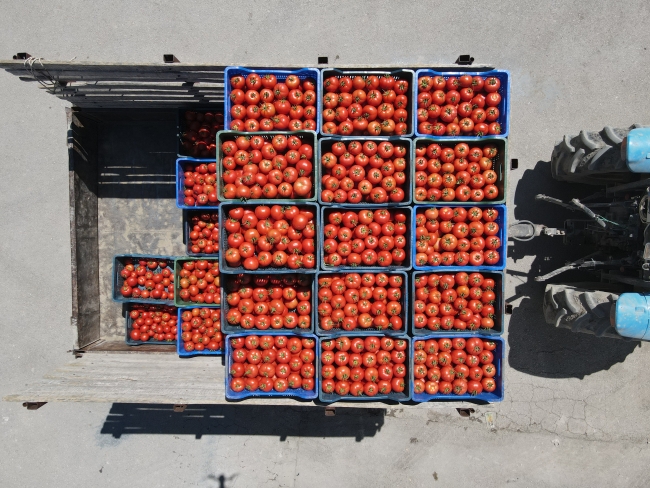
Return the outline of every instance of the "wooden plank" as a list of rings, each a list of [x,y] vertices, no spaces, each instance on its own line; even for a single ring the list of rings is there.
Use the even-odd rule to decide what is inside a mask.
[[[75,347],[83,347],[98,340],[100,335],[99,288],[98,253],[98,207],[97,194],[98,190],[97,155],[97,124],[66,108],[68,123],[70,224],[71,242],[72,325],[76,326],[77,332]]]
[[[6,396],[3,400],[14,402],[91,402],[181,404],[230,404],[225,398],[225,371],[221,357],[201,357],[182,359],[170,354],[85,353],[82,357],[59,368],[17,393]],[[285,398],[252,398],[242,402],[251,405],[324,405],[318,402],[304,401]],[[338,402],[333,405],[342,408],[348,407],[361,408],[387,408],[401,405],[396,403],[372,402]],[[468,408],[476,405],[467,402],[437,403],[412,404],[408,408]],[[202,378],[201,388],[193,387],[197,378]]]

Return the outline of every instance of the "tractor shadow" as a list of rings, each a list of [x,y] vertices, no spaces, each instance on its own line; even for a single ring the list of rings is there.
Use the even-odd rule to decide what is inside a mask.
[[[561,237],[541,236],[527,242],[509,241],[508,257],[516,262],[533,258],[528,272],[506,270],[510,284],[514,284],[515,294],[506,298],[506,303],[521,298],[520,304],[514,308],[509,322],[508,335],[509,349],[508,362],[512,368],[530,375],[554,378],[579,378],[608,368],[622,361],[639,346],[639,342],[602,338],[582,333],[574,333],[567,329],[560,329],[546,323],[542,311],[545,286],[549,283],[570,283],[599,281],[598,276],[587,272],[569,271],[544,282],[536,282],[533,277],[545,274],[590,253],[589,248],[565,246]],[[543,194],[567,201],[574,197],[583,198],[599,189],[595,186],[581,185],[555,181],[551,176],[548,162],[538,161],[534,169],[525,170],[517,185],[515,193],[514,221],[528,220],[551,227],[562,228],[564,220],[570,218],[581,218],[579,214],[549,203],[535,200],[535,194]]]

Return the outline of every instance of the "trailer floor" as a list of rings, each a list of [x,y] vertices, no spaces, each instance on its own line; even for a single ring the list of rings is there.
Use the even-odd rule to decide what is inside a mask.
[[[549,239],[509,248],[507,297],[515,308],[508,325],[508,361],[505,402],[489,407],[477,407],[470,418],[461,418],[453,407],[432,411],[392,407],[375,410],[337,409],[336,417],[324,417],[322,409],[236,405],[192,407],[180,414],[160,405],[48,404],[33,413],[14,403],[0,402],[0,486],[215,486],[478,486],[647,486],[650,430],[649,347],[573,334],[545,325],[541,312],[542,286],[531,279],[580,256],[580,248],[560,251],[561,243]],[[443,63],[469,52],[477,61],[512,71],[510,157],[519,159],[519,169],[510,172],[509,217],[558,226],[564,217],[555,207],[534,201],[534,194],[567,195],[572,190],[552,185],[547,164],[555,141],[580,130],[650,122],[650,109],[645,80],[650,79],[650,6],[642,0],[625,3],[506,1],[480,8],[424,2],[394,11],[394,3],[378,2],[369,9],[353,4],[226,2],[193,8],[176,2],[127,4],[111,0],[91,5],[75,0],[46,6],[31,0],[4,4],[0,27],[1,58],[25,50],[48,59],[138,62],[158,61],[163,53],[172,53],[185,62],[228,64],[313,64],[319,56],[328,56],[333,64]],[[0,245],[5,273],[1,277],[4,349],[0,359],[0,397],[13,393],[72,359],[70,316],[70,248],[65,103],[1,71],[2,107],[0,150],[4,160],[0,189]],[[181,217],[172,202],[155,213],[170,212],[169,226]],[[120,198],[103,207],[105,215],[118,208]],[[142,128],[142,151],[151,147]],[[162,120],[172,136],[176,122]],[[114,250],[132,244],[116,238]],[[103,268],[113,249],[103,250]]]

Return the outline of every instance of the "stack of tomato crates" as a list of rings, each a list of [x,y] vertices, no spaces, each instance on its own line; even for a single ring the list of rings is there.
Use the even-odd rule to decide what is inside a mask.
[[[275,69],[255,70],[229,66],[225,71],[225,129],[216,136],[220,235],[220,266],[222,282],[222,330],[226,335],[226,399],[236,400],[249,397],[286,396],[309,400],[317,399],[320,386],[316,372],[319,357],[319,338],[314,334],[317,261],[317,249],[321,242],[318,235],[320,215],[316,197],[319,180],[317,160],[317,102],[321,94],[319,70],[311,68],[292,70]]]
[[[420,402],[471,399],[497,402],[503,398],[504,316],[504,270],[506,257],[507,134],[509,105],[509,73],[500,70],[480,73],[441,73],[430,70],[359,71],[326,69],[322,73],[324,95],[321,101],[322,126],[320,139],[322,230],[324,241],[320,259],[317,333],[322,336],[321,400],[377,399]]]
[[[197,334],[216,331],[224,342],[226,357],[226,398],[240,399],[252,396],[286,396],[330,402],[344,400],[424,401],[474,399],[494,402],[503,399],[504,270],[506,255],[507,142],[510,82],[508,72],[440,73],[429,70],[261,70],[233,67],[225,69],[224,131],[216,133],[215,160],[178,159],[177,205],[185,210],[184,226],[189,258],[176,261],[176,304],[179,308],[179,355],[221,353],[196,346]],[[221,297],[205,291],[211,282],[221,286]]]

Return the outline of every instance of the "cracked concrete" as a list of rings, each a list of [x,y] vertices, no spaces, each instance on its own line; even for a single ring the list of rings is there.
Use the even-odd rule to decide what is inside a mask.
[[[560,241],[549,239],[508,247],[507,300],[516,307],[507,324],[506,398],[500,405],[476,406],[471,418],[460,418],[452,405],[441,411],[415,411],[406,407],[390,407],[385,411],[350,411],[331,417],[301,409],[246,410],[241,406],[209,411],[206,417],[176,414],[154,406],[143,412],[132,406],[50,404],[33,413],[15,404],[0,403],[0,486],[206,486],[210,487],[289,486],[538,486],[647,486],[650,392],[646,381],[650,355],[649,346],[578,335],[545,324],[541,309],[543,286],[531,279],[580,256],[580,249],[561,249]],[[378,0],[370,9],[359,3],[269,2],[256,1],[199,3],[102,1],[90,7],[79,0],[49,2],[4,2],[0,28],[1,58],[23,51],[52,60],[157,62],[163,53],[174,53],[182,62],[255,65],[314,64],[319,55],[341,64],[409,64],[450,63],[462,52],[512,73],[510,157],[519,159],[519,169],[509,172],[509,221],[526,219],[559,227],[566,215],[532,198],[537,192],[559,197],[565,189],[551,181],[547,165],[554,143],[565,134],[611,125],[650,124],[650,106],[645,88],[650,75],[650,5],[641,0],[620,4],[600,0],[589,3],[508,1],[482,6],[425,2],[398,4]],[[14,391],[71,358],[70,306],[67,149],[64,102],[1,71],[2,107],[0,149],[5,156],[0,184],[0,244],[6,272],[1,275],[4,349],[0,359],[0,396]],[[440,36],[441,21],[477,26],[478,36]]]

